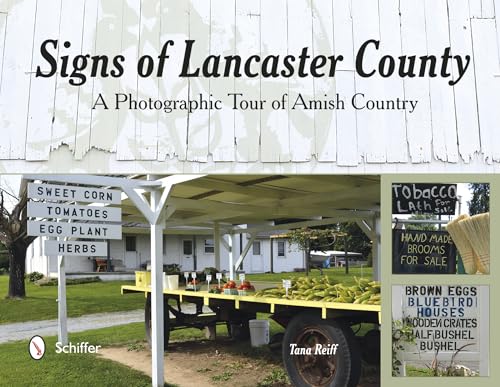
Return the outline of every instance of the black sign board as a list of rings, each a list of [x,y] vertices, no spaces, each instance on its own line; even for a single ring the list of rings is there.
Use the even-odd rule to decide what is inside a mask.
[[[393,232],[393,274],[456,274],[456,248],[448,232],[444,231],[412,230],[405,230],[395,229]]]
[[[393,183],[392,188],[392,214],[423,214],[446,215],[454,215],[457,201],[457,184],[433,184]]]

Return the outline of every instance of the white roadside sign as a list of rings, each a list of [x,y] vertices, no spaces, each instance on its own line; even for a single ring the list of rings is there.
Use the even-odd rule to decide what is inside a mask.
[[[28,197],[32,199],[39,199],[65,201],[71,201],[91,203],[121,204],[121,191],[119,190],[84,187],[70,186],[49,184],[35,183],[28,183]]]
[[[52,218],[78,220],[103,221],[117,222],[121,221],[121,208],[114,207],[92,206],[69,205],[65,204],[60,204],[48,202],[28,202],[28,216],[42,218]]]
[[[28,221],[28,235],[33,236],[71,237],[77,238],[98,239],[122,239],[122,232],[121,225],[102,224],[80,223],[69,223],[42,221]]]
[[[44,244],[44,255],[49,256],[55,255],[74,256],[98,256],[107,257],[107,242],[83,241],[66,241],[46,240]]]

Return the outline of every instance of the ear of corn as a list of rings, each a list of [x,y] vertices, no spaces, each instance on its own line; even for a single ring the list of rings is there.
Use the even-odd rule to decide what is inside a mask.
[[[380,305],[381,300],[380,293],[380,282],[376,281],[371,281],[367,279],[354,277],[356,285],[350,286],[346,286],[342,284],[330,284],[326,277],[310,279],[309,277],[300,277],[292,281],[292,287],[288,290],[288,297],[284,288],[280,287],[266,289],[256,292],[255,297],[282,298],[300,300],[328,302],[350,303],[359,304]]]

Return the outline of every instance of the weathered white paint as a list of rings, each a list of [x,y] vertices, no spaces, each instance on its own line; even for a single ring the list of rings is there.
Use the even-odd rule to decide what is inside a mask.
[[[454,162],[458,161],[457,135],[454,104],[453,101],[453,90],[447,83],[447,81],[441,78],[429,78],[430,106],[434,157],[439,160]],[[450,41],[448,33],[449,29],[447,4],[446,0],[425,0],[425,19],[426,31],[427,53],[432,54],[439,53],[445,47],[450,46]]]
[[[6,31],[7,17],[7,13],[0,10],[0,90],[1,92],[2,85],[3,65],[4,59],[5,37]]]
[[[124,73],[120,80],[120,86],[118,92],[127,94],[131,93],[133,97],[137,98],[138,92],[138,78],[136,66],[139,55],[139,50],[138,43],[140,39],[140,27],[141,23],[140,14],[140,2],[136,0],[126,0],[124,3],[122,33],[121,45],[122,49],[122,55],[131,59],[124,65]],[[128,140],[136,137],[137,129],[137,118],[132,110],[126,109],[118,111],[118,136],[116,145],[117,149],[116,154],[117,160],[134,160],[138,158],[138,142]]]
[[[98,0],[98,22],[96,28],[95,51],[98,56],[104,52],[111,58],[121,53],[122,49],[121,45],[122,33],[123,11],[122,0]],[[118,132],[118,115],[119,111],[112,109],[112,98],[106,102],[110,104],[110,109],[106,111],[106,114],[99,114],[99,110],[93,110],[92,115],[90,129],[90,148],[101,149],[116,152],[116,140]],[[119,90],[120,83],[119,78],[109,77],[105,78],[96,78],[94,84],[93,93],[94,99],[101,95],[109,98]],[[159,90],[156,86],[155,91]],[[146,39],[140,41],[143,43]]]
[[[265,162],[287,162],[291,160],[290,151],[289,116],[286,110],[281,109],[275,110],[269,105],[262,110],[261,121],[261,142],[260,155],[259,159]],[[260,18],[261,26],[261,57],[269,55],[287,55],[288,51],[287,26],[287,0],[277,0],[275,1],[267,1],[261,2]],[[285,78],[261,78],[261,97],[272,103],[273,100],[283,101],[287,107],[289,102],[282,100],[282,96],[288,92],[289,81]],[[296,146],[301,147],[301,143]]]
[[[59,148],[63,144],[69,145],[73,151],[75,147],[75,137],[77,132],[78,112],[78,104],[80,93],[80,88],[76,88],[69,85],[67,80],[57,76],[56,80],[54,104],[54,120],[52,124],[51,133],[50,150],[54,150]],[[58,37],[71,42],[72,46],[64,51],[69,55],[77,55],[82,53],[82,35],[85,11],[86,11],[89,3],[81,2],[73,2],[61,1],[61,14]],[[46,158],[48,154],[49,150],[41,157]]]
[[[498,54],[495,43],[496,38],[495,29],[495,23],[494,19],[475,19],[471,21],[472,27],[472,33],[474,44],[476,80],[478,99],[478,110],[481,144],[482,152],[487,162],[500,161],[500,139],[498,135],[498,124],[500,121],[500,110],[496,107],[500,106],[500,78],[492,76],[500,73],[500,68],[498,60]]]
[[[179,160],[185,160],[188,129],[188,112],[178,110],[167,114],[166,119],[160,119],[158,123],[158,160],[162,161],[167,158],[171,159],[175,157]],[[161,7],[161,30],[160,41],[163,43],[170,39],[181,43],[189,33],[189,0],[184,0],[176,1],[174,5],[173,1],[162,0]],[[166,99],[169,97],[183,100],[188,99],[189,85],[180,78],[167,76],[160,80],[160,99]],[[182,46],[179,45],[169,46],[170,57],[165,66],[165,74],[175,74],[181,66],[183,53]]]
[[[481,151],[481,146],[479,138],[479,126],[477,106],[477,99],[474,72],[468,72],[460,82],[453,88],[454,96],[458,143],[460,157],[467,162],[473,157],[475,153]],[[455,55],[462,55],[473,52],[472,47],[472,41],[471,26],[469,20],[468,0],[449,0],[448,2],[450,43]],[[473,55],[471,58],[471,66],[475,64]],[[456,73],[453,78],[456,79]]]
[[[380,126],[383,128],[386,140],[385,145],[386,159],[388,163],[408,162],[408,153],[405,118],[405,112],[401,111],[394,111],[389,114],[381,114],[376,118],[382,121]],[[381,1],[379,4],[379,18],[385,22],[379,22],[380,38],[384,48],[384,51],[395,57],[400,56],[402,52],[399,13],[399,2]],[[405,96],[403,79],[397,77],[391,77],[383,80],[380,84],[379,91],[380,95],[388,99],[394,99],[401,96]]]
[[[289,101],[288,105],[290,146],[291,157],[292,161],[301,162],[310,160],[313,154],[316,154],[314,134],[314,110],[311,109],[303,110],[297,107],[293,108],[299,94],[306,101],[314,99],[315,95],[314,90],[313,77],[300,78],[297,74],[289,79],[288,95]],[[303,47],[308,47],[310,51],[313,47],[312,34],[313,28],[312,24],[313,20],[311,6],[311,0],[292,0],[288,2],[287,11],[287,25],[288,53],[300,52]],[[294,20],[301,20],[301,28],[297,28],[297,24],[292,22]]]
[[[382,163],[386,161],[386,149],[385,139],[389,137],[385,133],[387,128],[383,126],[383,122],[380,118],[380,111],[376,110],[361,112],[357,114],[358,149],[362,157],[364,157],[366,162],[380,162]],[[379,14],[378,2],[365,2],[362,0],[352,0],[352,7],[353,31],[354,47],[359,47],[366,41],[370,39],[380,40],[380,34],[379,17],[372,17]],[[378,98],[382,96],[380,88],[384,83],[379,77],[365,78],[356,73],[355,80],[356,92],[364,94],[366,98]],[[372,48],[366,51],[364,63],[364,68],[369,69],[377,68],[381,56],[380,53]],[[387,115],[391,113],[386,113],[382,115]]]
[[[355,94],[354,58],[352,14],[351,11],[350,2],[336,0],[333,4],[334,52],[342,53],[344,57],[344,61],[338,64],[338,72],[335,78],[336,88],[336,92],[344,95],[351,96]],[[337,126],[337,161],[340,166],[357,166],[360,160],[360,155],[358,151],[358,137],[356,119],[356,110],[336,110]]]
[[[429,83],[428,79],[404,78],[405,99],[419,100],[419,108],[410,114],[406,111],[407,131],[407,135],[409,146],[409,154],[411,161],[419,163],[432,161],[432,133],[429,91]],[[417,2],[410,0],[400,0],[401,23],[402,55],[411,55],[415,52],[427,53],[425,17],[425,8],[421,2]]]
[[[26,138],[27,132],[27,123],[30,94],[31,65],[33,53],[34,32],[36,23],[37,2],[12,2],[7,15],[6,32],[4,45],[2,75],[2,87],[0,97],[0,123],[2,131],[2,138],[0,142],[0,159],[25,159],[25,143],[32,140]]]
[[[333,3],[319,0],[312,0],[312,48],[313,54],[324,52],[334,52],[333,10]],[[315,153],[318,160],[325,161],[336,161],[337,155],[337,123],[336,114],[332,114],[328,111],[318,110],[314,110],[314,127]],[[335,95],[336,91],[336,81],[323,78],[313,78],[314,97],[321,98],[325,95]]]
[[[209,55],[210,27],[210,2],[203,0],[193,0],[189,2],[189,28],[188,39],[196,41],[198,48],[192,55],[192,63],[201,63],[203,59]],[[187,160],[205,162],[208,158],[209,130],[209,110],[197,110],[188,115]],[[201,94],[208,98],[209,90],[209,80],[201,77],[199,78],[189,78],[188,82],[190,98],[195,98]],[[180,41],[176,44],[183,44]]]
[[[499,94],[500,29],[497,21],[500,5],[498,0],[387,1],[372,4],[354,0],[211,1],[191,0],[75,0],[70,3],[59,0],[43,2],[17,0],[3,3],[0,12],[0,161],[0,170],[12,168],[22,171],[67,170],[107,171],[118,170],[189,172],[212,171],[259,172],[377,172],[409,170],[436,171],[446,165],[447,170],[495,171],[500,154],[494,130]],[[272,55],[298,54],[307,45],[311,54],[343,54],[335,78],[195,78],[178,78],[186,38],[196,40],[192,63],[197,65],[209,54]],[[354,74],[354,56],[363,40],[381,38],[380,52],[371,51],[366,63],[375,63],[382,54],[402,55],[440,54],[450,44],[453,55],[471,55],[471,66],[461,81],[452,88],[442,78],[363,78]],[[84,86],[74,87],[58,74],[50,78],[35,78],[37,64],[44,64],[39,51],[41,41],[60,38],[58,54],[123,55],[127,58],[124,75],[119,78],[89,78]],[[291,103],[300,92],[304,97],[318,99],[338,93],[347,100],[358,91],[380,98],[415,98],[420,101],[415,112],[332,110],[291,110]],[[91,108],[100,92],[111,106],[118,92],[130,94],[135,98],[185,99],[201,95],[223,100],[223,110],[186,112],[138,111]],[[176,42],[169,47],[163,78],[137,76],[136,60],[145,53],[158,60],[159,50],[169,38]],[[262,110],[232,111],[232,100],[226,93],[241,92],[250,100],[264,99],[268,102]],[[273,99],[280,99],[286,93],[285,109],[272,110],[269,105]],[[64,40],[72,42],[69,49],[61,47]]]
[[[241,0],[236,0],[236,23],[239,33],[235,35],[236,47],[236,53],[244,58],[261,52],[260,9],[260,2]],[[234,111],[235,117],[235,133],[236,161],[241,162],[254,162],[259,160],[259,151],[261,127],[261,110],[250,110],[243,112],[238,110]],[[261,95],[261,77],[251,78],[245,77],[235,79],[235,93],[241,93],[251,100],[259,100]]]
[[[229,93],[234,93],[235,85],[234,78],[230,78],[221,77],[209,80],[209,93],[222,102],[223,110],[214,110],[210,112],[209,128],[209,152],[212,156],[214,161],[231,161],[235,159],[235,140],[234,142],[235,121],[234,112],[232,108],[232,103],[233,97],[226,95]],[[210,39],[209,46],[211,55],[234,55],[236,50],[235,44],[236,40],[235,31],[235,0],[212,0],[210,3]]]
[[[94,102],[94,88],[95,78],[91,78],[83,85],[79,87],[79,96],[78,101],[76,129],[74,144],[74,154],[76,159],[81,158],[90,148],[90,141],[92,117],[94,112],[92,109]],[[89,0],[85,2],[84,18],[81,42],[81,50],[82,54],[96,55],[96,33],[98,21],[98,0]]]
[[[34,77],[39,63],[43,62],[38,48],[47,37],[59,37],[61,0],[49,0],[42,5],[44,6],[37,7],[37,12],[35,23],[34,37],[30,76],[30,93],[26,134],[27,139],[37,139],[37,141],[26,141],[26,160],[33,159],[38,160],[48,154],[51,141],[51,136],[52,116],[46,113],[54,110],[55,90],[55,78],[48,78]],[[31,95],[37,97],[31,99]]]

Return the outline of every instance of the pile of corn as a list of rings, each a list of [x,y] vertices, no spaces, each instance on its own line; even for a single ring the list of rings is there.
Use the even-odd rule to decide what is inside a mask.
[[[359,279],[355,277],[356,285],[348,286],[341,284],[330,284],[327,277],[320,278],[300,277],[292,281],[292,286],[288,291],[288,297],[284,287],[270,288],[256,292],[255,297],[279,298],[299,300],[348,303],[376,305],[380,305],[381,298],[380,291],[380,281],[372,281],[363,278]]]

